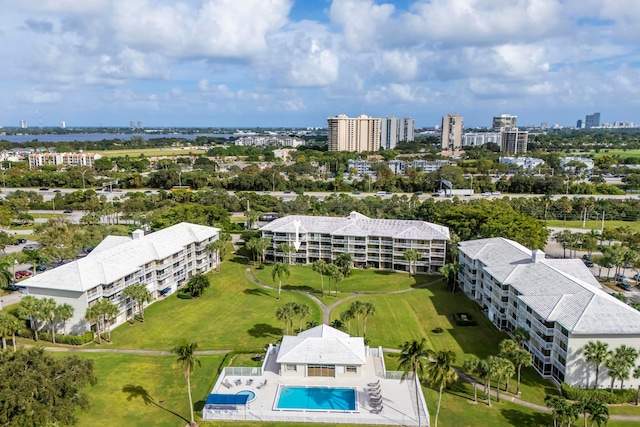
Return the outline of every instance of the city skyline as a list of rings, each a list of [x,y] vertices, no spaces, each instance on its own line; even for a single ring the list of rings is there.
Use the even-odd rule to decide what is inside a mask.
[[[538,125],[542,122],[570,126],[594,111],[602,112],[601,122],[637,121],[640,86],[640,52],[635,44],[640,34],[640,3],[632,1],[592,0],[450,1],[294,0],[192,0],[180,2],[137,0],[27,0],[20,2],[0,0],[0,49],[6,65],[0,72],[0,89],[5,97],[0,109],[0,125],[15,127],[24,119],[31,128],[39,126],[110,126],[124,127],[132,120],[144,122],[145,127],[202,126],[222,127],[275,126],[324,126],[328,117],[343,113],[353,118],[363,114],[373,117],[413,117],[417,126],[436,126],[444,115],[454,110],[465,117],[465,126],[489,127],[493,116],[508,113],[519,116],[519,126]]]

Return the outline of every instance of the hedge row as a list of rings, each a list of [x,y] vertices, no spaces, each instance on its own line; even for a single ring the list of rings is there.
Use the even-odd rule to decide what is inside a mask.
[[[592,399],[600,401],[606,404],[612,404],[635,403],[636,399],[637,391],[635,388],[620,390],[614,390],[613,393],[605,389],[586,389],[573,387],[565,383],[562,383],[561,388],[562,395],[566,398],[570,400]]]
[[[191,294],[188,290],[184,289],[181,290],[177,292],[177,297],[181,299],[191,299],[193,298]]]
[[[55,336],[57,344],[82,345],[91,342],[94,338],[94,333],[89,331],[84,333],[83,335],[68,335],[56,334]],[[30,329],[26,329],[22,331],[17,335],[23,338],[35,339],[34,332]],[[42,331],[43,332],[39,332],[38,336],[40,340],[45,341],[52,342],[51,333]]]

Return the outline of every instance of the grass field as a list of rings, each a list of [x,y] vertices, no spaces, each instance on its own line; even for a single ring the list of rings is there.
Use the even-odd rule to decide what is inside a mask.
[[[598,153],[595,153],[595,151],[591,151],[590,154],[595,154],[596,159],[597,158],[607,154],[612,156],[629,157],[637,158],[640,157],[640,150],[633,150],[611,149],[605,149],[607,150],[602,150]]]
[[[109,347],[143,349],[168,350],[174,346],[178,338],[199,341],[201,349],[220,349],[247,350],[260,349],[269,343],[273,343],[283,335],[283,324],[276,319],[275,313],[277,308],[288,302],[306,303],[311,309],[311,314],[306,321],[321,321],[321,310],[307,296],[288,292],[282,294],[282,300],[276,300],[277,292],[264,289],[249,282],[245,274],[245,265],[234,261],[228,261],[223,264],[220,273],[209,273],[211,285],[200,298],[189,300],[180,299],[174,294],[164,300],[148,306],[145,311],[145,323],[123,324],[112,332],[113,343]]]
[[[573,221],[569,220],[565,222],[561,220],[547,220],[545,225],[548,227],[552,227],[571,228],[582,229],[582,221],[578,220]],[[621,227],[629,227],[636,232],[640,232],[640,222],[636,221],[605,221],[605,227],[611,229]],[[602,222],[597,220],[589,220],[591,221],[586,221],[584,230],[595,230],[599,232],[602,227]]]
[[[90,397],[91,411],[79,413],[78,425],[83,426],[162,426],[171,427],[184,426],[190,418],[186,381],[182,370],[176,365],[174,356],[154,356],[123,354],[82,354],[78,357],[94,359],[94,372],[98,380],[98,384],[85,390]],[[195,409],[201,409],[208,393],[212,390],[217,374],[217,370],[224,356],[199,355],[201,366],[196,368],[191,378],[193,400]]]
[[[344,278],[338,285],[339,296],[344,297],[343,293],[349,294],[359,292],[388,292],[412,288],[436,279],[437,276],[423,275],[417,275],[412,277],[405,273],[397,273],[380,270],[357,270],[353,269],[349,277]],[[294,266],[289,266],[291,274],[289,278],[283,278],[283,289],[296,289],[308,291],[320,296],[321,286],[320,275],[312,270],[312,266]],[[273,266],[267,264],[263,270],[253,268],[254,275],[261,281],[271,286],[277,287],[278,283],[273,281],[271,274]],[[324,276],[325,293],[327,293],[329,278]],[[335,282],[331,281],[332,292],[335,292]],[[329,304],[336,300],[328,300]]]
[[[183,150],[175,147],[169,147],[165,148],[149,148],[133,149],[111,150],[93,151],[105,157],[124,157],[122,156],[137,157],[143,154],[145,157],[164,156],[172,156],[194,154],[204,154],[206,151],[193,148],[187,148]]]

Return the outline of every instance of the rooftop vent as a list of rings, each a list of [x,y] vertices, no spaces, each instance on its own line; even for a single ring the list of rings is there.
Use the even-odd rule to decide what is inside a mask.
[[[139,229],[136,230],[132,232],[132,239],[135,240],[141,240],[144,236],[144,231]]]
[[[539,262],[541,260],[545,259],[545,255],[544,251],[537,249],[539,250],[536,250],[532,251],[532,261],[535,263]]]

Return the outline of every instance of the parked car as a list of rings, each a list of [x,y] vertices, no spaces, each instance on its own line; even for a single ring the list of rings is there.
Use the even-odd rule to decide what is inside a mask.
[[[56,193],[61,193],[61,190],[57,189],[52,192]]]
[[[585,254],[581,257],[585,260],[590,260],[590,256],[589,254]]]
[[[640,274],[638,273],[636,273],[632,278],[634,279],[632,280],[639,281],[640,281]]]
[[[18,245],[27,243],[26,242],[26,239],[22,238],[17,239],[14,243],[14,245]]]
[[[360,195],[360,192],[358,191],[353,191],[352,194],[355,195]]]
[[[46,266],[42,265],[36,265],[35,271],[36,270],[37,272],[41,272],[46,270],[47,268]]]
[[[619,281],[621,282],[627,280],[627,278],[625,274],[621,273],[617,273],[614,275],[614,279],[615,281]]]
[[[30,245],[25,245],[22,250],[23,251],[35,250],[40,248],[40,245],[38,244],[28,244]]]
[[[618,285],[617,286],[621,288],[626,291],[632,291],[633,288],[629,283],[625,282],[620,282],[616,284]]]
[[[590,268],[594,267],[594,263],[590,261],[585,261],[585,266],[589,267]]]
[[[73,213],[73,210],[69,209],[67,209],[62,212],[68,214]]]
[[[46,187],[42,187],[44,188],[41,188],[38,190],[43,191],[47,191],[50,189]]]
[[[490,195],[501,195],[501,192],[499,191],[495,191],[490,193],[492,194]]]
[[[19,289],[21,288],[14,284],[8,284],[5,289],[8,291],[16,291],[21,290]]]
[[[483,196],[490,196],[491,194],[491,192],[484,192],[480,194]]]
[[[421,191],[418,191],[414,192],[414,195],[418,195],[418,196],[423,194],[423,192]]]

